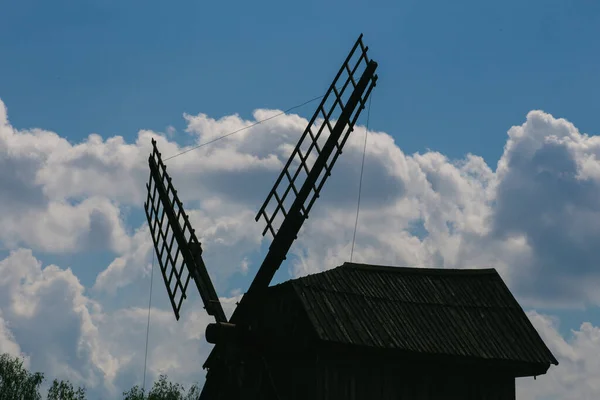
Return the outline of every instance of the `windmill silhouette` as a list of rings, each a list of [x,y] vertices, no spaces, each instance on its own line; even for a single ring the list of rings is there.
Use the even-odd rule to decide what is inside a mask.
[[[369,59],[361,35],[346,58],[255,218],[265,222],[263,236],[269,233],[273,238],[265,258],[230,319],[226,317],[202,258],[202,249],[154,142],[149,160],[150,174],[145,209],[155,249],[172,307],[177,319],[190,282],[194,282],[208,314],[216,319],[206,327],[205,339],[215,346],[203,366],[208,370],[200,399],[361,399],[515,399],[515,377],[544,375],[551,365],[557,362],[500,276],[494,269],[457,269],[407,268],[348,263],[333,269],[270,286],[271,280],[283,262],[322,189],[377,81],[375,61]]]

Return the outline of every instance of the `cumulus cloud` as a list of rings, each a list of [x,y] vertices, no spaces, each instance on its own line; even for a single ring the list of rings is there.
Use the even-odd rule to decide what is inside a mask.
[[[30,250],[17,249],[0,262],[0,301],[3,317],[0,321],[0,350],[15,355],[25,355],[28,366],[33,370],[46,372],[52,378],[68,379],[73,383],[88,387],[93,398],[113,398],[134,384],[141,384],[143,376],[144,340],[147,326],[148,308],[123,307],[110,311],[106,310],[88,295],[76,276],[69,270],[53,265],[43,266]],[[159,374],[166,373],[175,380],[188,384],[201,380],[203,375],[198,360],[206,357],[210,348],[204,341],[203,336],[206,325],[210,320],[197,298],[188,305],[189,309],[179,323],[175,323],[171,309],[151,308],[151,322],[148,377],[149,382],[157,378]],[[222,298],[225,305],[232,303],[237,298]]]
[[[72,252],[86,250],[108,250],[116,252],[122,251],[126,248],[128,239],[121,219],[119,207],[104,197],[90,197],[76,204],[71,204],[67,202],[50,202],[41,210],[24,210],[20,213],[9,213],[1,218],[5,228],[0,235],[6,247],[13,248],[22,244],[48,252]]]
[[[530,251],[531,262],[521,267],[517,286],[528,292],[536,291],[559,302],[589,302],[598,305],[598,297],[593,289],[600,283],[600,269],[596,266],[600,253],[597,243],[600,238],[600,204],[597,200],[600,194],[600,179],[592,172],[599,164],[596,157],[600,148],[598,137],[582,134],[569,122],[538,111],[528,113],[526,124],[511,128],[505,151],[498,165],[495,212],[492,223],[494,240],[519,235],[525,237]]]
[[[149,262],[151,255],[154,250],[150,236],[150,230],[146,224],[137,230],[129,242],[129,248],[119,256],[114,259],[97,277],[93,289],[113,295],[121,288],[129,285],[148,274],[151,268]]]
[[[84,288],[70,270],[63,270],[56,266],[51,265],[42,269],[41,263],[33,256],[30,250],[20,249],[12,252],[7,258],[0,262],[0,302],[5,320],[10,321],[12,333],[18,342],[23,352],[30,356],[31,368],[40,371],[49,371],[77,382],[84,382],[89,386],[100,384],[102,375],[111,375],[114,360],[103,351],[99,344],[93,321],[93,314],[100,311],[100,306],[84,296]]]
[[[4,319],[0,309],[0,354],[8,353],[12,356],[21,356],[21,350],[19,345],[16,341],[12,332],[9,328],[7,323]]]
[[[50,252],[71,252],[86,249],[107,249],[113,251],[122,251],[123,242],[126,238],[116,195],[110,201],[107,195],[99,196],[92,190],[74,196],[73,184],[80,184],[64,179],[54,187],[50,178],[57,178],[51,171],[60,169],[53,160],[62,158],[74,149],[67,141],[54,133],[38,129],[19,131],[10,126],[6,117],[6,108],[2,102],[0,126],[0,180],[2,187],[0,194],[0,223],[4,227],[0,233],[0,239],[4,248],[15,248],[21,245]],[[90,176],[86,183],[93,185],[95,180]],[[97,174],[103,173],[96,166]]]
[[[532,400],[543,399],[588,400],[597,399],[600,392],[600,362],[597,356],[600,345],[600,327],[595,326],[588,322],[583,322],[578,330],[571,330],[570,338],[563,338],[558,331],[559,321],[555,318],[532,311],[528,315],[533,324],[560,363],[558,368],[551,368],[547,374],[539,377],[535,381],[531,378],[522,378],[517,381],[517,397]]]
[[[189,148],[174,142],[171,128],[166,134],[142,130],[130,142],[119,136],[105,139],[95,133],[76,144],[43,129],[19,130],[9,124],[4,104],[0,102],[0,244],[13,252],[0,264],[0,324],[0,349],[30,355],[32,366],[87,385],[108,396],[142,381],[143,351],[139,338],[144,336],[147,315],[139,295],[149,279],[153,249],[142,211],[148,174],[147,159],[153,137],[166,158],[236,130],[241,132],[166,161],[166,165],[204,248],[204,258],[219,293],[232,293],[232,297],[223,299],[228,314],[241,294],[239,276],[253,277],[270,239],[261,237],[262,225],[254,222],[254,216],[308,121],[298,115],[286,115],[256,126],[255,121],[273,116],[278,110],[256,110],[251,121],[233,115],[214,120],[205,114],[183,115],[193,143]],[[359,262],[411,266],[458,268],[496,267],[525,307],[600,306],[597,245],[600,239],[598,193],[600,186],[599,137],[581,134],[573,124],[540,111],[530,111],[524,122],[509,129],[504,153],[496,166],[487,164],[480,156],[469,154],[455,161],[435,151],[406,155],[388,132],[369,132],[360,213],[353,259]],[[358,126],[352,134],[309,219],[305,223],[282,273],[295,277],[334,267],[350,258],[365,127]],[[159,299],[152,310],[149,374],[164,372],[187,383],[203,378],[200,365],[210,348],[202,338],[208,320],[197,297],[188,300],[182,321],[175,323],[158,271],[154,271]],[[596,327],[584,323],[571,339],[561,337],[552,318],[534,313],[530,316],[562,363],[551,371],[553,392],[540,383],[519,385],[526,398],[545,398],[583,377],[597,373],[596,365],[585,356],[599,350]],[[88,291],[70,270],[51,265],[41,267],[44,253],[84,253],[90,250],[108,251],[115,256]],[[586,385],[581,397],[600,393],[593,383]],[[32,332],[42,325],[46,328],[35,341]]]

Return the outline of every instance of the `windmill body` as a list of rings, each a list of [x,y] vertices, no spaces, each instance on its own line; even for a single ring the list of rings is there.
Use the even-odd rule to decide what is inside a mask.
[[[269,299],[254,316],[250,326],[258,335],[249,350],[227,369],[215,374],[211,383],[220,388],[231,388],[228,392],[215,390],[226,398],[260,398],[293,399],[515,399],[515,377],[543,375],[556,361],[495,269],[449,269],[407,268],[347,263],[339,267],[272,286],[267,290]],[[259,392],[259,397],[244,397]]]
[[[206,340],[215,345],[204,365],[208,372],[200,399],[399,399],[410,398],[513,399],[515,377],[544,374],[556,361],[498,275],[494,270],[457,271],[369,266],[349,263],[329,271],[269,286],[274,275],[283,262],[332,170],[377,80],[377,63],[369,58],[360,35],[323,98],[256,217],[265,221],[264,233],[274,236],[271,245],[255,277],[230,319],[226,318],[202,257],[202,248],[191,225],[154,141],[149,161],[150,173],[145,210],[161,272],[177,320],[190,282],[199,290],[206,312],[216,320],[206,328]]]

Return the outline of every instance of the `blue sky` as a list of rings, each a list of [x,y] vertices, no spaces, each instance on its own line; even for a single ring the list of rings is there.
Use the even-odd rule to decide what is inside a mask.
[[[526,111],[537,108],[574,120],[583,132],[599,131],[593,116],[600,82],[596,67],[600,60],[597,42],[600,5],[593,1],[562,1],[558,0],[490,2],[469,1],[337,2],[306,1],[294,6],[284,6],[279,2],[205,2],[105,1],[3,2],[0,20],[0,50],[2,54],[0,91],[11,110],[11,120],[18,126],[37,126],[55,130],[75,141],[94,131],[103,135],[133,135],[139,128],[164,130],[169,124],[182,129],[181,112],[203,112],[216,117],[236,112],[245,117],[256,107],[286,108],[322,93],[352,40],[362,31],[378,61],[381,84],[375,93],[372,128],[393,132],[407,153],[432,148],[456,158],[473,151],[493,163],[499,158],[508,125],[521,122]]]
[[[273,2],[113,1],[0,1],[0,100],[7,106],[9,125],[19,130],[38,128],[56,133],[73,145],[86,142],[92,132],[106,140],[117,135],[134,144],[141,129],[161,133],[174,126],[173,144],[190,145],[207,137],[209,128],[195,128],[182,114],[217,119],[237,113],[243,120],[253,120],[255,109],[286,109],[323,93],[357,36],[362,32],[372,58],[378,61],[379,84],[374,91],[369,129],[391,136],[404,155],[441,153],[451,160],[462,159],[470,153],[482,157],[491,171],[495,171],[508,139],[507,131],[513,126],[525,126],[528,113],[536,109],[571,122],[580,133],[599,134],[600,122],[597,116],[600,75],[597,71],[600,64],[600,3],[592,0],[479,2],[419,1]],[[106,309],[117,309],[121,303],[141,307],[146,301],[147,275],[136,275],[139,285],[127,295],[106,298],[91,289],[99,274],[119,255],[118,242],[108,249],[60,251],[22,240],[18,247],[33,249],[37,260],[73,270],[79,281]],[[559,332],[565,339],[584,322],[600,326],[599,300],[585,299],[586,308],[577,310],[542,302],[528,308],[560,318]],[[246,275],[239,270],[216,278],[221,295],[247,286],[265,246],[252,246],[239,234],[227,244],[239,246],[233,263],[247,257],[252,266]],[[191,168],[203,169],[201,154],[192,152],[180,157],[188,162],[174,167],[180,181],[197,184],[178,189],[192,197],[213,195]],[[106,194],[106,199],[121,201],[125,233],[131,237],[145,220],[139,206]],[[500,222],[495,225],[499,235],[521,229],[533,241],[533,230]],[[309,119],[316,103],[293,111]],[[265,189],[277,175],[277,168],[266,169]],[[163,284],[159,281],[160,296],[157,304],[166,306]],[[385,194],[384,184],[372,183],[373,192]],[[587,227],[581,237],[595,239],[593,228]],[[398,255],[391,259],[408,263],[414,258]],[[83,198],[96,194],[93,188],[82,190]],[[238,208],[257,211],[260,202]],[[2,258],[13,248],[4,240]],[[534,292],[535,286],[522,292],[524,299]],[[476,255],[464,261],[476,264]],[[64,195],[70,202],[78,196]],[[286,279],[287,270],[277,280]],[[135,184],[143,185],[145,176]],[[553,120],[550,127],[561,125]]]

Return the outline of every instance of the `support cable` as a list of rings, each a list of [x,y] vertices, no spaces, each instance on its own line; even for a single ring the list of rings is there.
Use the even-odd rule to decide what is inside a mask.
[[[153,256],[152,261],[150,285],[149,302],[148,309],[147,328],[146,337],[145,352],[144,367],[143,382],[142,389],[145,394],[146,373],[147,367],[148,344],[149,340],[150,317],[151,309],[152,292],[153,284],[153,276],[155,256],[154,252],[152,252]]]
[[[362,184],[364,167],[366,150],[368,133],[369,124],[371,107],[371,102],[373,95],[369,96],[369,102],[367,114],[367,120],[365,130],[365,135],[362,160],[360,174],[358,193],[357,207],[356,211],[356,215],[351,251],[350,262],[352,262],[353,258],[357,228],[359,215],[360,204],[361,200]]]
[[[310,103],[322,98],[325,95],[321,95],[313,98],[298,105],[289,108],[279,113],[272,116],[256,122],[252,124],[221,136],[183,151],[174,155],[164,159],[163,161],[167,161],[171,159],[179,156],[191,151],[215,142],[222,139],[250,128],[285,114],[297,108],[299,108]]]

